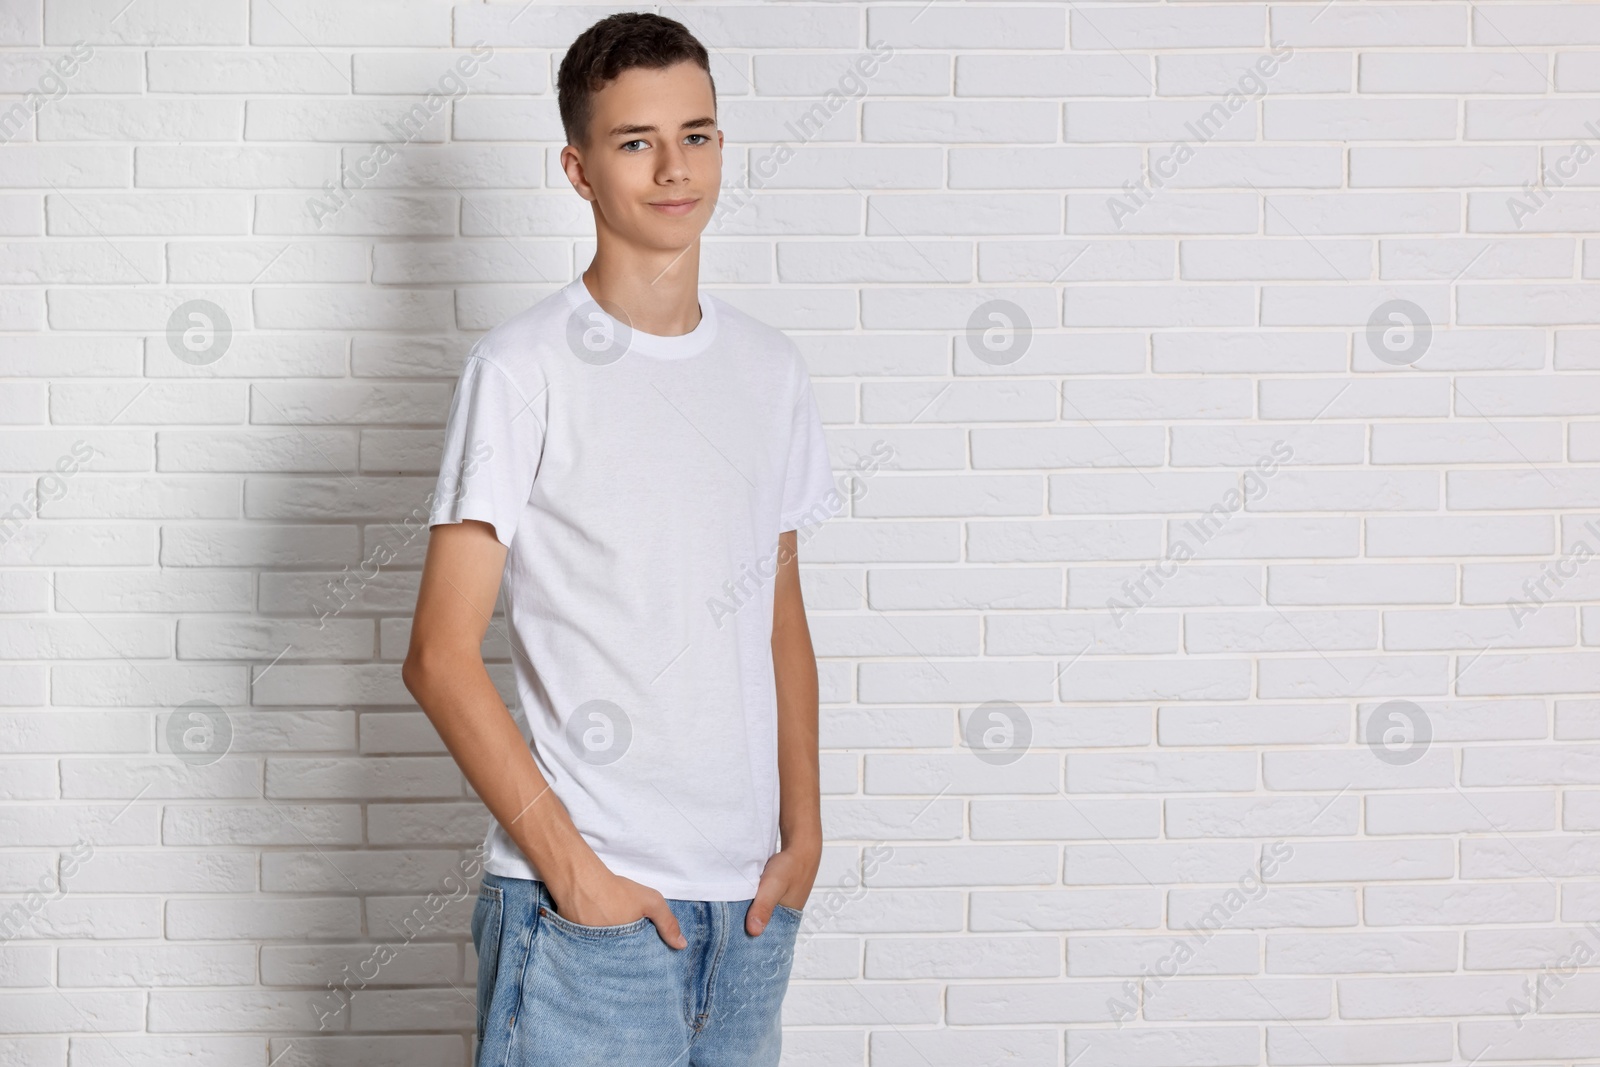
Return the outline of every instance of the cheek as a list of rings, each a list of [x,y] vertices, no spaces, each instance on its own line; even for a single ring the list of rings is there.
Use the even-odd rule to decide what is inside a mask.
[[[605,202],[619,207],[625,205],[641,211],[648,210],[648,201],[659,196],[661,191],[656,179],[655,170],[643,156],[623,156],[609,164],[598,180],[604,185]]]

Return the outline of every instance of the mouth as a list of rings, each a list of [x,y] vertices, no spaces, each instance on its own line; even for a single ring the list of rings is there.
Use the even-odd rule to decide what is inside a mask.
[[[678,216],[687,215],[699,202],[699,198],[682,198],[649,202],[651,207],[667,215]]]

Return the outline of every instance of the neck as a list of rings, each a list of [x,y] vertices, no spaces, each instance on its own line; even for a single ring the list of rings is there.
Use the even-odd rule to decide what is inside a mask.
[[[661,336],[676,336],[693,332],[703,316],[699,305],[698,264],[699,240],[689,248],[668,256],[643,258],[607,256],[600,249],[581,277],[591,295],[604,311],[633,329]]]

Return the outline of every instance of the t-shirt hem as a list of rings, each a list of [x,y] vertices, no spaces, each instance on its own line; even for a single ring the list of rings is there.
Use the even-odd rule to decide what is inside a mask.
[[[487,508],[467,506],[444,508],[431,513],[429,519],[429,526],[457,524],[469,520],[485,522],[491,526],[498,541],[509,548],[511,541],[511,536],[505,532],[508,523],[500,520]]]
[[[756,886],[743,881],[727,882],[704,881],[696,882],[677,882],[636,876],[623,871],[616,871],[624,876],[648,885],[669,899],[712,901],[742,901],[754,898]],[[483,863],[483,870],[498,877],[531,880],[539,880],[529,864],[492,856]]]
[[[828,508],[829,499],[838,493],[836,487],[831,487],[828,491],[791,515],[781,518],[779,524],[779,531],[784,532],[801,528],[810,525],[817,525],[837,516],[837,511]]]

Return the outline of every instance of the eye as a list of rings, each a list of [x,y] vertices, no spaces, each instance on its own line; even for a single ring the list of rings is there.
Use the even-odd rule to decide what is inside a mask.
[[[708,143],[710,138],[706,135],[697,133],[688,135],[689,138],[697,138],[699,139],[697,143]]]
[[[643,145],[647,143],[642,139],[636,139],[625,143],[621,146],[624,151],[628,151],[631,145]]]

